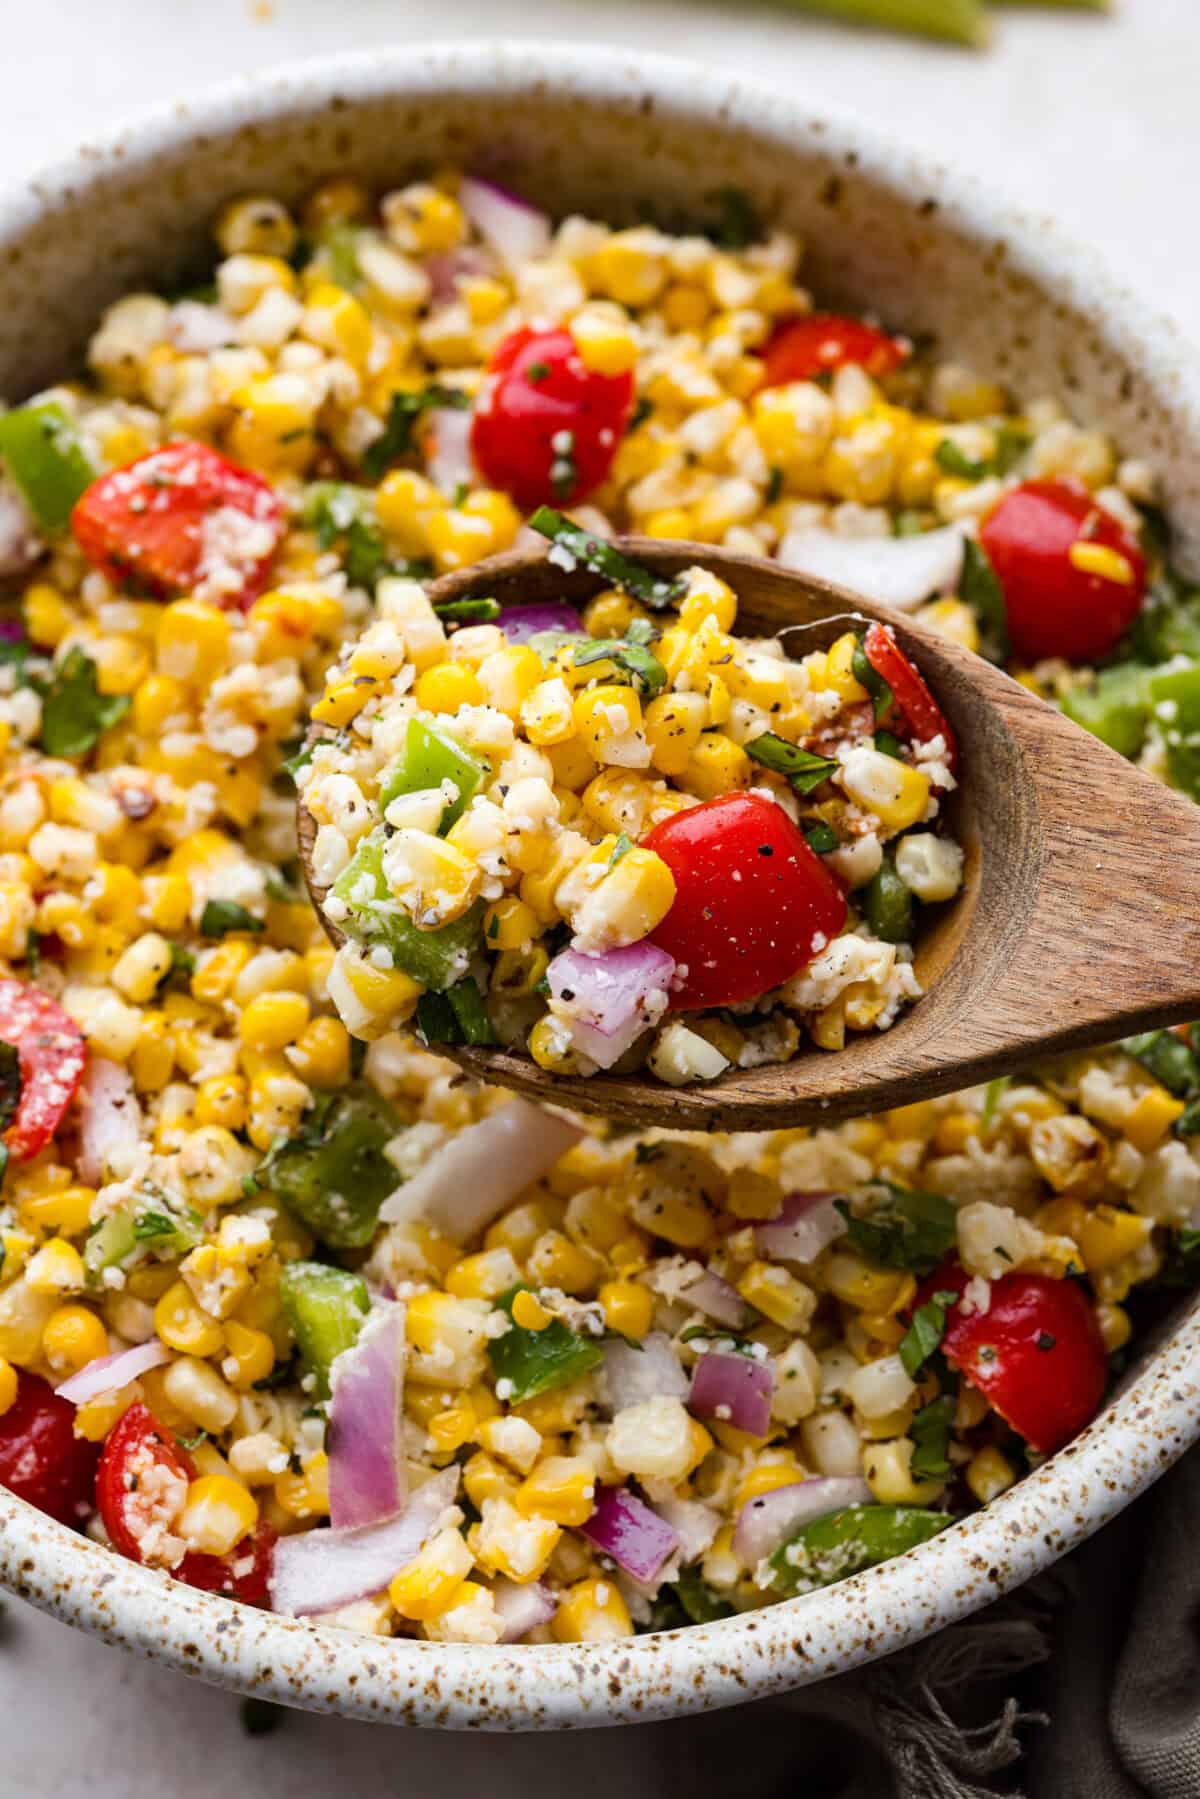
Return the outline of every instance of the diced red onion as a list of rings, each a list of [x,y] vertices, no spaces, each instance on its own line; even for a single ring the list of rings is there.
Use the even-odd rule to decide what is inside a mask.
[[[688,1379],[670,1337],[662,1332],[650,1332],[637,1349],[615,1337],[604,1344],[604,1367],[610,1407],[614,1413],[659,1397],[683,1398],[688,1393]]]
[[[382,1591],[394,1575],[416,1556],[456,1498],[459,1476],[458,1466],[451,1466],[413,1492],[402,1514],[368,1529],[352,1531],[317,1529],[280,1538],[275,1548],[271,1581],[272,1609],[287,1616],[326,1612]]]
[[[189,353],[205,353],[225,347],[236,341],[237,328],[231,317],[218,306],[190,300],[175,302],[170,311],[167,328],[169,341],[176,350]]]
[[[452,496],[460,486],[473,484],[474,473],[470,447],[472,416],[470,409],[432,408],[425,415],[425,429],[423,435],[423,450],[429,477],[445,496]]]
[[[953,593],[959,585],[964,557],[964,534],[960,526],[954,525],[909,537],[851,538],[821,529],[806,529],[788,533],[778,550],[778,560],[788,568],[840,586],[876,602],[907,611],[935,595]]]
[[[557,1599],[553,1592],[540,1582],[520,1584],[502,1577],[495,1581],[491,1590],[494,1607],[503,1625],[502,1641],[508,1643],[520,1641],[533,1629],[550,1621],[557,1608]]]
[[[551,228],[547,216],[504,188],[488,180],[466,176],[460,183],[458,197],[464,211],[483,239],[497,254],[511,271],[546,255],[551,241]]]
[[[699,1417],[717,1419],[756,1437],[766,1437],[770,1428],[771,1402],[774,1391],[774,1374],[768,1363],[743,1354],[711,1350],[701,1355],[694,1366],[688,1404],[689,1409]]]
[[[834,1203],[843,1196],[825,1192],[787,1194],[778,1217],[755,1226],[755,1244],[762,1253],[776,1258],[805,1263],[812,1262],[834,1241],[845,1233],[846,1224]]]
[[[22,495],[0,470],[0,576],[19,574],[33,565],[42,552],[43,545],[38,535],[35,523]]]
[[[598,1490],[596,1509],[581,1529],[597,1548],[638,1581],[651,1582],[679,1545],[679,1536],[669,1524],[628,1488],[603,1487]]]
[[[98,1187],[109,1179],[126,1175],[142,1141],[142,1114],[131,1075],[124,1066],[102,1056],[90,1055],[79,1087],[78,1100],[80,1127],[77,1172],[88,1185]]]
[[[681,1301],[698,1309],[717,1322],[735,1331],[744,1328],[750,1315],[750,1309],[732,1285],[711,1271],[707,1271],[688,1286],[679,1289],[679,1297]]]
[[[327,1438],[331,1525],[337,1530],[362,1529],[382,1522],[403,1510],[406,1494],[401,1413],[405,1348],[404,1305],[387,1301],[371,1310],[354,1345],[335,1359],[331,1371],[331,1397]]]
[[[543,632],[556,631],[583,636],[587,635],[583,621],[576,609],[563,602],[513,607],[504,609],[494,623],[505,632],[510,644],[524,644],[532,637]]]
[[[600,1068],[610,1068],[666,1009],[676,961],[667,953],[649,942],[643,941],[596,956],[568,948],[555,957],[547,969],[548,985],[577,1050]]]
[[[156,1339],[133,1347],[93,1359],[56,1389],[57,1395],[78,1407],[103,1394],[117,1392],[146,1372],[171,1360],[171,1351]]]
[[[406,1221],[420,1217],[461,1244],[485,1228],[525,1189],[548,1172],[555,1162],[583,1136],[581,1127],[518,1097],[453,1137],[436,1152],[415,1175],[384,1202],[379,1215],[384,1222]]]
[[[436,304],[456,299],[458,278],[483,274],[488,266],[487,259],[472,247],[462,247],[453,251],[436,253],[425,258],[423,266],[431,284],[431,298]]]
[[[714,1541],[722,1522],[721,1515],[711,1507],[697,1501],[672,1498],[655,1504],[658,1513],[676,1532],[679,1539],[679,1560],[683,1567],[693,1563],[706,1553]]]
[[[849,1506],[871,1504],[873,1495],[865,1480],[855,1477],[831,1477],[810,1479],[784,1486],[750,1500],[741,1508],[734,1531],[733,1548],[744,1565],[751,1568],[771,1554],[807,1523]]]

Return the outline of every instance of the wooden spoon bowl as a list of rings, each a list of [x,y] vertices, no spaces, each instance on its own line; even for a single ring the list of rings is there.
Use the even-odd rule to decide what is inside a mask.
[[[943,805],[953,833],[966,851],[961,895],[926,916],[915,950],[915,967],[925,993],[888,1031],[854,1034],[838,1053],[804,1048],[791,1063],[728,1071],[707,1085],[673,1088],[639,1074],[552,1075],[523,1055],[506,1049],[449,1047],[442,1052],[479,1078],[627,1124],[688,1129],[750,1130],[820,1124],[933,1096],[1021,1069],[1041,1057],[1200,1016],[1200,812],[1193,803],[1143,774],[994,666],[904,616],[771,562],[699,544],[632,538],[618,541],[623,553],[669,578],[695,563],[710,568],[737,592],[739,635],[769,637],[803,625],[794,653],[825,646],[841,632],[847,612],[890,624],[927,679],[959,740],[960,787]],[[436,604],[489,594],[505,606],[561,600],[580,605],[611,583],[582,567],[566,573],[542,553],[517,551],[444,577],[431,590]],[[306,881],[327,933],[336,944],[343,936],[327,918],[310,864],[315,822],[301,805],[297,825]]]

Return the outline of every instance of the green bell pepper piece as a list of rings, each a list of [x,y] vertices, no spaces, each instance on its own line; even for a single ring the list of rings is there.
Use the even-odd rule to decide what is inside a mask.
[[[105,1270],[111,1267],[129,1268],[149,1257],[171,1259],[183,1256],[199,1243],[203,1234],[201,1217],[189,1208],[181,1212],[171,1208],[166,1200],[152,1193],[143,1193],[132,1198],[102,1220],[89,1234],[83,1253],[84,1269],[90,1285],[99,1283]]]
[[[509,1403],[518,1404],[543,1392],[566,1385],[596,1366],[603,1357],[600,1344],[580,1336],[558,1319],[539,1331],[530,1331],[514,1323],[503,1336],[488,1340],[488,1354],[497,1378],[510,1382]],[[518,1284],[497,1300],[495,1304],[512,1318],[512,1306],[517,1293],[531,1290]]]
[[[1142,748],[1149,719],[1148,671],[1138,664],[1123,664],[1101,671],[1093,688],[1082,686],[1070,689],[1062,696],[1061,707],[1066,716],[1127,758],[1134,758]]]
[[[476,1046],[494,1044],[497,1040],[478,985],[473,977],[467,977],[443,994],[425,992],[418,1002],[416,1016],[418,1030],[427,1045],[463,1043]]]
[[[372,1090],[364,1086],[325,1096],[308,1113],[297,1134],[274,1145],[257,1171],[256,1182],[269,1191],[324,1244],[336,1249],[360,1248],[369,1243],[376,1231],[381,1204],[400,1184],[400,1175],[385,1153],[385,1147],[403,1128],[401,1120],[391,1106]]]
[[[482,783],[488,771],[485,763],[470,754],[451,736],[415,717],[410,720],[404,750],[381,783],[380,804],[384,812],[393,799],[403,794],[439,788],[443,781],[450,780],[458,788],[458,797],[443,810],[438,833],[444,835],[463,813]]]
[[[891,856],[885,854],[879,869],[863,891],[863,909],[868,926],[877,938],[891,944],[911,942],[913,934],[914,905],[913,896],[898,874]]]
[[[1170,1031],[1158,1030],[1140,1034],[1124,1040],[1121,1047],[1136,1060],[1176,1097],[1184,1097],[1200,1086],[1200,1061],[1184,1039]]]
[[[843,1508],[811,1521],[769,1557],[770,1583],[775,1590],[791,1594],[807,1593],[883,1562],[932,1538],[954,1521],[947,1513],[906,1506],[884,1505],[863,1505]]]
[[[387,836],[378,827],[362,840],[353,857],[336,881],[331,892],[349,907],[348,916],[340,922],[347,935],[364,944],[383,944],[391,953],[394,964],[431,991],[442,992],[456,984],[466,973],[469,962],[482,943],[483,904],[478,902],[458,920],[434,930],[421,930],[390,895],[381,862]],[[364,898],[358,889],[369,884],[372,891]]]
[[[330,1394],[330,1369],[337,1356],[354,1345],[371,1304],[364,1279],[343,1269],[317,1263],[294,1261],[285,1265],[280,1276],[279,1291],[283,1310],[307,1368],[316,1378],[316,1397],[324,1399]]]
[[[1151,675],[1148,683],[1150,703],[1162,727],[1166,747],[1168,776],[1172,784],[1192,798],[1200,801],[1200,661],[1184,667],[1157,671]],[[1166,707],[1170,717],[1162,717],[1159,707]]]
[[[0,414],[0,456],[27,501],[39,525],[52,532],[67,528],[73,506],[97,476],[83,449],[72,421],[61,403],[49,399]]]

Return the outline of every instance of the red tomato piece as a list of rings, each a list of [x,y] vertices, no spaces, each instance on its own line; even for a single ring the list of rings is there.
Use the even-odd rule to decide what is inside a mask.
[[[605,480],[632,412],[634,392],[633,374],[606,375],[586,368],[571,333],[564,329],[538,330],[525,326],[505,338],[494,353],[472,423],[471,447],[474,458],[489,484],[508,493],[523,508],[530,510],[542,504],[571,505],[583,500]]]
[[[1084,487],[1071,481],[1028,481],[1006,493],[981,524],[979,538],[1003,590],[1010,643],[1015,654],[1027,662],[1058,656],[1077,663],[1093,663],[1113,650],[1137,617],[1146,594],[1146,563],[1137,541],[1119,521],[1099,507]],[[1112,573],[1085,566],[1091,547],[1116,553]]]
[[[16,1114],[2,1139],[17,1160],[27,1160],[39,1152],[54,1135],[80,1083],[86,1061],[86,1050],[81,1033],[69,1015],[45,991],[17,979],[0,978],[0,1040],[17,1048],[22,1089]]]
[[[187,441],[167,445],[97,479],[82,495],[72,512],[72,531],[84,555],[116,583],[131,581],[165,597],[193,592],[224,607],[248,607],[266,584],[269,567],[284,529],[283,507],[273,488],[261,477],[232,463],[203,443]]]
[[[923,677],[898,644],[892,627],[873,623],[864,635],[863,652],[872,668],[890,687],[911,737],[920,744],[929,743],[940,734],[946,745],[946,762],[952,773],[957,769],[958,754],[956,737]]]
[[[247,1537],[224,1557],[198,1552],[189,1552],[173,1571],[175,1578],[201,1590],[220,1593],[250,1605],[269,1607],[274,1549],[279,1533],[269,1524],[261,1520],[253,1534]]]
[[[1016,1271],[991,1282],[988,1311],[964,1313],[958,1304],[949,1309],[941,1348],[948,1362],[987,1397],[992,1406],[1036,1451],[1049,1455],[1085,1427],[1098,1411],[1107,1385],[1108,1359],[1092,1305],[1078,1282]],[[952,1258],[923,1283],[916,1300],[921,1304],[938,1289],[962,1294],[969,1276]]]
[[[642,841],[669,865],[677,888],[672,908],[650,938],[687,970],[669,1002],[674,1010],[734,1004],[764,994],[796,974],[843,928],[848,910],[844,890],[779,804],[755,795],[740,793],[720,797],[663,820]]]
[[[114,1548],[131,1560],[143,1561],[150,1533],[163,1527],[169,1530],[182,1507],[188,1483],[195,1478],[194,1465],[173,1436],[141,1402],[132,1404],[113,1428],[103,1446],[96,1478],[96,1501]]]
[[[784,321],[775,329],[762,351],[765,368],[763,387],[773,387],[812,379],[848,365],[858,365],[874,378],[893,373],[907,357],[907,346],[880,330],[850,316],[821,313]]]
[[[74,1435],[75,1406],[57,1396],[46,1381],[26,1371],[19,1372],[15,1402],[0,1417],[0,1484],[53,1518],[80,1528],[92,1509],[99,1446]]]

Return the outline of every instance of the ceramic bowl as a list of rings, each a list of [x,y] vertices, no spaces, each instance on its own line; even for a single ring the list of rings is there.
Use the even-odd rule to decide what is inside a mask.
[[[294,68],[154,113],[0,201],[0,391],[12,401],[72,368],[102,306],[139,283],[165,288],[201,267],[208,223],[224,198],[250,188],[297,196],[330,169],[353,169],[378,183],[396,183],[448,161],[499,175],[557,213],[576,208],[612,218],[705,216],[720,188],[733,185],[807,240],[806,278],[824,301],[871,310],[1028,394],[1057,393],[1085,421],[1105,422],[1125,448],[1164,471],[1169,509],[1194,564],[1200,555],[1200,368],[1178,337],[1041,219],[1012,212],[965,180],[801,98],[763,90],[664,59],[522,43],[382,52]],[[1091,1428],[991,1506],[903,1558],[812,1595],[705,1627],[593,1646],[481,1647],[373,1639],[249,1610],[120,1559],[0,1491],[0,1576],[15,1593],[104,1639],[227,1687],[344,1715],[431,1726],[512,1730],[595,1726],[681,1715],[791,1689],[884,1655],[979,1607],[1044,1568],[1128,1504],[1200,1435],[1200,1323],[1195,1305],[1174,1318]]]

